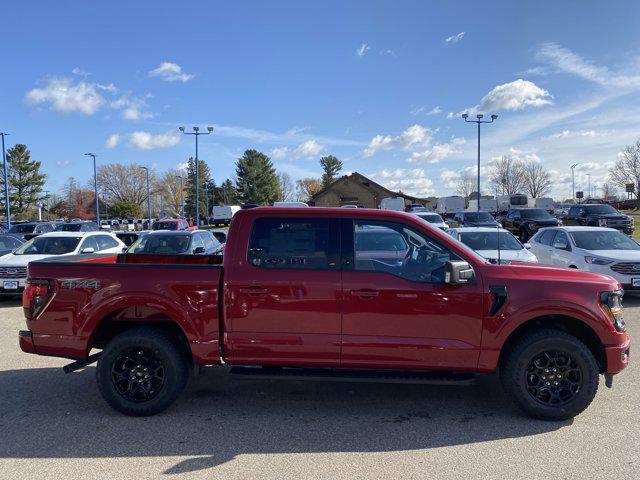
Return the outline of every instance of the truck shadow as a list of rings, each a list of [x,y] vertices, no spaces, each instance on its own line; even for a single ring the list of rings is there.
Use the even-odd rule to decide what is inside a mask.
[[[244,454],[340,452],[375,452],[426,449],[535,435],[557,430],[573,422],[537,422],[524,416],[504,397],[496,377],[481,378],[476,385],[465,387],[382,384],[250,380],[232,378],[221,368],[211,368],[192,380],[180,400],[164,414],[147,418],[130,418],[116,413],[103,402],[95,385],[93,367],[67,376],[56,368],[0,371],[0,458],[49,458],[189,456],[161,474],[172,475],[212,468]]]

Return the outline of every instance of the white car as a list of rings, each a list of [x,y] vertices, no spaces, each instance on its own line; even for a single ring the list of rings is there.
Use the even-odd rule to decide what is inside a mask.
[[[425,222],[430,224],[430,225],[441,229],[442,230],[447,231],[450,227],[438,213],[430,212],[409,212],[410,214],[419,218]]]
[[[125,244],[112,234],[106,232],[96,231],[94,232],[54,232],[46,233],[29,240],[11,253],[0,257],[0,295],[17,295],[24,289],[27,273],[28,262],[39,260],[53,256],[98,253],[120,253],[126,248]]]
[[[449,229],[448,233],[472,249],[485,258],[498,261],[498,255],[501,261],[511,261],[538,262],[536,255],[528,250],[529,244],[522,244],[509,232],[501,228],[479,227],[462,227]],[[498,246],[501,248],[498,253]]]
[[[623,233],[615,229],[602,227],[576,226],[542,228],[530,241],[533,251],[541,263],[578,269],[610,275],[620,282],[624,290],[640,290],[640,245]]]

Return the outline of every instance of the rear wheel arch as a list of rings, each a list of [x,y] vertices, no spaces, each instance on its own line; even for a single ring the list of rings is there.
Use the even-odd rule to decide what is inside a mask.
[[[581,340],[590,350],[598,364],[601,373],[606,372],[606,355],[601,341],[596,332],[586,323],[576,318],[565,315],[545,315],[543,316],[535,317],[521,324],[509,334],[500,352],[498,363],[498,367],[501,368],[510,351],[518,344],[520,340],[529,334],[541,329],[552,329],[561,331],[569,334]]]

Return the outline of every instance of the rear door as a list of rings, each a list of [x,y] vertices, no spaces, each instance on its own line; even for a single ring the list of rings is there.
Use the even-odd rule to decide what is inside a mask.
[[[571,260],[572,255],[571,252],[571,248],[567,233],[561,230],[558,230],[553,240],[550,257],[550,262],[552,265],[567,266],[572,263]]]
[[[344,297],[342,355],[341,367],[415,369],[452,369],[471,370],[476,369],[479,355],[483,313],[483,296],[480,281],[462,285],[444,284],[444,266],[447,261],[460,259],[436,238],[399,222],[383,222],[366,220],[353,222],[349,220],[343,228],[343,293]],[[405,254],[400,259],[387,253],[398,249],[399,244],[405,245]],[[380,231],[377,241],[366,232],[372,230]]]
[[[538,234],[533,244],[534,246],[534,253],[538,259],[539,263],[551,264],[551,255],[553,248],[553,239],[556,234],[556,229],[546,229],[539,234]]]
[[[340,358],[341,318],[342,303],[338,221],[319,217],[265,217],[255,218],[252,225],[242,224],[242,235],[236,236],[240,243],[234,245],[234,255],[225,261],[234,262],[225,270],[226,278],[225,311],[229,326],[225,344],[231,347],[227,353],[228,363],[248,365],[338,366]],[[243,222],[251,222],[250,217]]]

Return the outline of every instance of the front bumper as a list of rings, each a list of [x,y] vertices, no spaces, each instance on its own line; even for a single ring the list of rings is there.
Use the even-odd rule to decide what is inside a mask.
[[[629,361],[630,345],[630,336],[627,334],[625,342],[621,345],[606,346],[605,349],[606,363],[607,365],[605,373],[613,374],[621,372],[625,368],[627,367]]]

